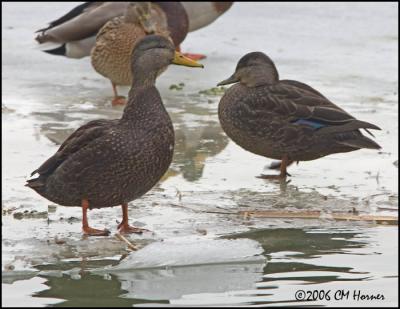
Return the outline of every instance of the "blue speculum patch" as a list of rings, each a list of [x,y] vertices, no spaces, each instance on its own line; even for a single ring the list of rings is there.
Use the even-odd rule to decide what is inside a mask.
[[[299,119],[294,122],[296,124],[306,125],[310,126],[315,129],[317,129],[327,126],[324,124],[320,123],[316,121],[303,119]]]

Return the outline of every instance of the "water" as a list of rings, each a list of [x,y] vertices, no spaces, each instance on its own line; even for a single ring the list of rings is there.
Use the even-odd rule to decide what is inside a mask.
[[[141,250],[129,254],[124,243],[112,237],[83,239],[80,232],[80,212],[78,208],[56,207],[22,185],[31,172],[56,151],[59,144],[80,125],[92,119],[120,117],[122,109],[110,107],[112,91],[109,83],[91,69],[89,59],[75,60],[53,57],[34,49],[33,32],[73,7],[75,3],[3,3],[2,60],[3,185],[2,190],[2,273],[3,305],[55,306],[250,305],[325,305],[392,306],[398,303],[398,283],[397,226],[385,226],[364,222],[337,222],[326,217],[319,220],[247,218],[237,211],[262,210],[290,210],[357,211],[361,213],[396,216],[398,208],[398,130],[398,47],[398,4],[382,3],[237,3],[223,16],[210,26],[189,35],[182,47],[184,51],[206,53],[205,70],[172,67],[156,82],[173,121],[176,133],[175,156],[170,169],[157,186],[142,198],[131,203],[130,216],[133,223],[155,232],[127,237]],[[351,153],[334,155],[290,167],[291,182],[286,185],[254,178],[264,171],[270,160],[248,153],[231,142],[221,130],[217,117],[218,95],[198,94],[231,75],[238,60],[245,52],[263,50],[274,60],[283,79],[295,79],[308,83],[355,116],[378,125],[383,130],[374,132],[383,151],[362,150]],[[88,218],[94,227],[106,226],[114,233],[122,211],[118,207],[91,211]],[[295,301],[295,291],[331,290],[331,297],[338,290],[351,291],[348,300],[319,300],[311,303]],[[364,294],[384,294],[384,300],[354,301],[352,293],[359,290]],[[185,83],[182,91],[169,90],[169,85]],[[130,89],[120,88],[124,95]]]

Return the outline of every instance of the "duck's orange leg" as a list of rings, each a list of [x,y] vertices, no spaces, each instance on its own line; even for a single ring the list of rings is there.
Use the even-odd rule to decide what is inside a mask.
[[[189,53],[183,53],[183,55],[193,60],[199,60],[207,58],[205,57],[207,56],[203,54]],[[181,51],[180,46],[179,46],[175,49],[179,52]]]
[[[125,234],[132,233],[136,233],[140,234],[144,232],[145,231],[149,231],[149,230],[141,228],[134,227],[129,225],[128,220],[128,205],[129,204],[125,203],[121,205],[122,207],[123,218],[121,223],[118,226],[119,232]]]
[[[282,161],[273,161],[268,168],[271,169],[278,169],[280,170]],[[287,167],[294,163],[296,161],[288,160],[286,167],[287,165]],[[298,165],[298,160],[297,163]],[[290,176],[289,173],[288,175]]]
[[[291,174],[287,173],[287,168],[291,163],[292,165],[293,161],[289,160],[287,155],[284,155],[280,163],[280,174],[278,175],[269,175],[261,174],[260,176],[256,176],[257,178],[268,179],[286,179],[287,176],[291,176],[289,175]]]
[[[94,236],[108,236],[110,233],[110,231],[106,229],[102,230],[95,229],[90,227],[89,226],[87,218],[87,209],[89,208],[89,204],[88,200],[84,199],[83,199],[81,204],[82,208],[82,228],[83,232],[85,235]]]
[[[116,86],[117,85],[112,82],[111,81],[114,95],[114,97],[112,101],[112,105],[114,106],[119,105],[126,105],[126,98],[123,96],[119,96],[117,92]]]

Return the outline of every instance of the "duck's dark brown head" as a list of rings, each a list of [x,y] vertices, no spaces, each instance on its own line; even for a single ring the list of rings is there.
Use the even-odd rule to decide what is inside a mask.
[[[249,87],[255,87],[268,84],[273,84],[279,81],[279,75],[274,63],[267,55],[261,52],[251,52],[242,57],[239,61],[236,67],[235,72],[232,76],[217,84],[220,86],[239,82]]]

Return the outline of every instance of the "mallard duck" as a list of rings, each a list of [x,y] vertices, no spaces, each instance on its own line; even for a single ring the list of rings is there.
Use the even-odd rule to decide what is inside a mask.
[[[331,154],[349,152],[363,148],[376,149],[381,148],[377,143],[362,134],[359,129],[364,129],[370,134],[369,129],[381,130],[377,126],[367,122],[358,120],[329,100],[316,90],[301,82],[290,80],[279,80],[278,72],[272,60],[262,52],[252,52],[247,54],[240,59],[232,76],[218,84],[218,86],[236,83],[226,91],[219,103],[218,115],[222,127],[226,134],[237,144],[246,150],[265,157],[281,160],[280,164],[273,166],[280,168],[280,175],[261,175],[260,178],[287,178],[287,166],[296,161],[305,161],[314,160]]]
[[[114,18],[106,23],[97,34],[95,46],[91,50],[91,61],[92,65],[97,72],[110,80],[112,84],[114,94],[114,98],[111,105],[126,104],[125,97],[118,95],[116,85],[132,85],[132,74],[130,66],[131,54],[136,43],[147,34],[159,34],[169,38],[169,32],[167,29],[167,23],[165,13],[156,5],[150,3],[152,2],[133,2],[129,3],[123,16]]]
[[[81,206],[83,211],[82,224],[83,232],[88,235],[108,235],[110,231],[90,228],[87,218],[87,209],[110,207],[121,205],[123,217],[118,227],[121,233],[140,233],[144,230],[128,225],[128,203],[149,191],[159,180],[167,170],[171,162],[174,148],[174,133],[171,120],[162,103],[160,95],[155,86],[157,75],[171,63],[193,67],[202,67],[202,65],[179,54],[172,43],[165,36],[149,35],[140,40],[132,53],[131,67],[136,73],[129,94],[129,98],[121,119],[109,120],[102,119],[91,121],[82,126],[66,139],[55,154],[42,164],[31,176],[39,173],[39,177],[27,181],[26,185],[44,197],[55,203],[65,206]]]
[[[71,58],[81,58],[90,55],[91,50],[95,43],[97,32],[110,20],[115,17],[122,16],[130,2],[86,2],[74,8],[66,14],[56,20],[50,22],[48,27],[44,28],[38,30],[39,34],[36,39],[39,44],[43,44],[46,52],[55,55],[65,56]],[[166,14],[169,31],[176,47],[179,48],[179,46],[185,38],[188,32],[207,26],[225,12],[232,6],[233,2],[154,2]],[[188,55],[194,57],[197,55]]]

